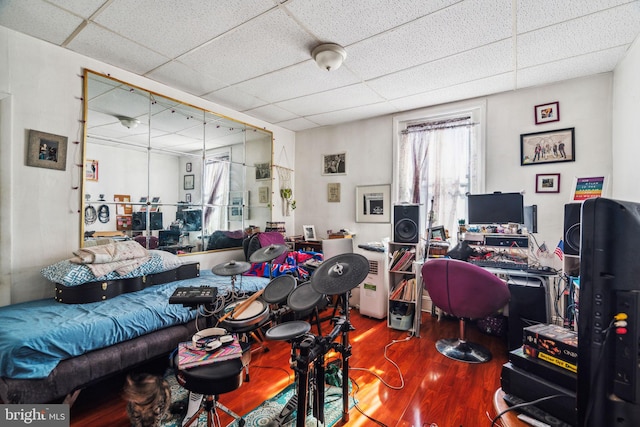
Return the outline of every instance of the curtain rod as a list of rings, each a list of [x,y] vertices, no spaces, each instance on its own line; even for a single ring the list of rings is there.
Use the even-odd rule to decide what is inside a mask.
[[[434,130],[447,129],[451,128],[464,127],[470,127],[480,124],[475,122],[470,123],[458,124],[447,124],[443,123],[437,124],[426,124],[428,123],[423,124],[410,126],[406,129],[399,133],[404,134],[422,132],[428,132]]]

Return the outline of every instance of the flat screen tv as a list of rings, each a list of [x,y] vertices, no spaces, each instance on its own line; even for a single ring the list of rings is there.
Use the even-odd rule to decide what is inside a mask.
[[[614,426],[619,427],[640,426],[640,263],[638,259],[638,248],[640,241],[640,203],[620,201],[602,198],[584,200],[581,211],[580,264],[580,284],[578,304],[578,388],[577,397],[578,425],[588,427]]]
[[[524,224],[524,212],[523,195],[520,193],[506,193],[496,192],[488,194],[469,194],[467,199],[468,205],[468,223],[473,225],[500,224],[506,224],[511,223]]]

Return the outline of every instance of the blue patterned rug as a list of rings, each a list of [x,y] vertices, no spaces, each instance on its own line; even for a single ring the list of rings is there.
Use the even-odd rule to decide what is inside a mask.
[[[291,384],[276,395],[263,403],[246,414],[242,414],[245,421],[245,427],[265,427],[273,420],[277,419],[279,414],[291,397],[295,392],[295,384]],[[342,418],[342,388],[325,384],[325,403],[324,414],[326,427],[332,427]],[[178,384],[172,371],[168,371],[165,378],[171,387],[172,402],[184,402],[185,408],[188,397],[188,391]],[[184,414],[176,415],[162,423],[160,427],[180,427]],[[306,422],[307,427],[323,426],[312,416],[308,416]],[[295,412],[288,422],[281,424],[281,427],[290,427],[296,424]],[[206,426],[206,414],[202,413],[198,421],[198,426]],[[352,396],[349,399],[349,409],[353,408],[356,403]],[[232,427],[238,427],[237,421],[231,424]]]

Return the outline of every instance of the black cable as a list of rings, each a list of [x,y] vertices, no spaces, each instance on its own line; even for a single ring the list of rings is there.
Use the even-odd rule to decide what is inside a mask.
[[[360,388],[356,381],[352,378],[349,378],[356,387],[353,394],[353,398],[355,403],[354,405],[355,407],[360,413],[373,422],[383,427],[387,427],[385,424],[373,418],[367,414],[358,406],[358,402],[356,396],[356,395]]]
[[[524,407],[535,405],[541,402],[561,397],[570,397],[566,395],[556,394],[558,395],[553,395],[540,398],[535,400],[514,405],[502,411],[495,416],[492,421],[491,426],[492,427],[496,425],[497,420],[501,418],[505,413]]]

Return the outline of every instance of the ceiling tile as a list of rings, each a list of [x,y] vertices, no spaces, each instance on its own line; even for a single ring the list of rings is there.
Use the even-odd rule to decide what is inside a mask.
[[[392,99],[429,91],[458,84],[463,82],[476,80],[493,75],[504,73],[513,69],[512,58],[512,45],[511,40],[507,40],[485,46],[459,54],[376,79],[367,82],[371,87],[387,99]]]
[[[590,15],[574,20],[565,22],[518,36],[518,67],[527,67],[553,61],[560,59],[628,44],[632,42],[640,30],[640,9],[637,3],[634,3],[608,10],[598,14]],[[607,28],[607,31],[594,31],[594,28]],[[608,25],[613,22],[617,23],[614,25]]]
[[[519,34],[559,23],[566,20],[570,20],[630,2],[627,0],[538,0],[534,1],[528,0],[518,0],[517,7],[517,29]]]
[[[295,0],[284,5],[310,31],[322,41],[336,43],[346,46],[429,14],[459,1],[460,0],[405,0],[400,2],[396,0],[324,0],[320,3],[316,0]]]
[[[404,111],[462,100],[512,90],[514,86],[514,80],[513,73],[510,72],[499,75],[440,89],[390,101],[399,111]]]
[[[94,24],[90,24],[69,43],[68,48],[79,53],[141,75],[167,61],[167,59],[156,53],[124,38],[108,31]]]
[[[203,98],[240,111],[250,110],[267,104],[267,102],[243,91],[236,87],[225,87],[214,92],[204,95]]]
[[[197,96],[201,96],[224,87],[226,85],[212,77],[199,73],[177,60],[166,63],[146,74],[146,76],[169,86],[179,89]]]
[[[90,17],[104,4],[108,2],[107,0],[84,0],[80,1],[74,0],[46,0],[50,3],[54,4],[59,7],[65,9],[86,19]],[[23,2],[25,0],[20,0]]]
[[[511,0],[480,0],[460,2],[455,5],[391,31],[355,44],[349,47],[345,64],[358,75],[367,80],[445,57],[510,37],[511,33]]]
[[[321,125],[327,125],[343,123],[358,120],[394,113],[398,112],[399,110],[389,103],[385,102],[375,104],[326,113],[309,116],[306,118]]]
[[[235,83],[268,73],[309,59],[311,48],[315,43],[313,39],[279,9],[264,14],[231,32],[213,40],[208,44],[182,57],[181,61],[195,69],[213,76],[229,84]]]
[[[297,98],[275,104],[289,111],[293,111],[302,116],[307,116],[337,110],[343,110],[361,105],[376,104],[385,100],[364,84],[358,84],[331,90]]]
[[[213,1],[191,0],[181,0],[178,4],[174,1],[142,0],[118,0],[108,7],[96,18],[96,22],[127,38],[168,57],[173,58],[192,49],[258,15],[275,6],[272,1],[258,0],[219,0]]]
[[[269,102],[276,102],[329,90],[353,84],[360,80],[348,70],[343,67],[330,72],[320,69],[314,61],[310,60],[289,67],[237,84],[238,88],[248,93],[252,93]]]
[[[319,124],[309,120],[306,118],[296,118],[296,119],[284,121],[276,123],[280,126],[295,132],[297,131],[301,131],[318,127]]]
[[[83,22],[81,18],[70,13],[53,6],[46,2],[38,0],[25,1],[23,0],[3,0],[0,4],[0,25],[5,26],[19,32],[59,45],[63,43],[73,32]]]
[[[286,120],[290,120],[297,117],[296,115],[279,107],[272,105],[266,105],[257,108],[246,111],[246,113],[253,116],[264,120],[273,123],[281,122]]]
[[[623,58],[626,52],[626,46],[615,48],[552,62],[519,70],[517,79],[519,88],[547,84],[559,81],[601,73],[608,72]]]

